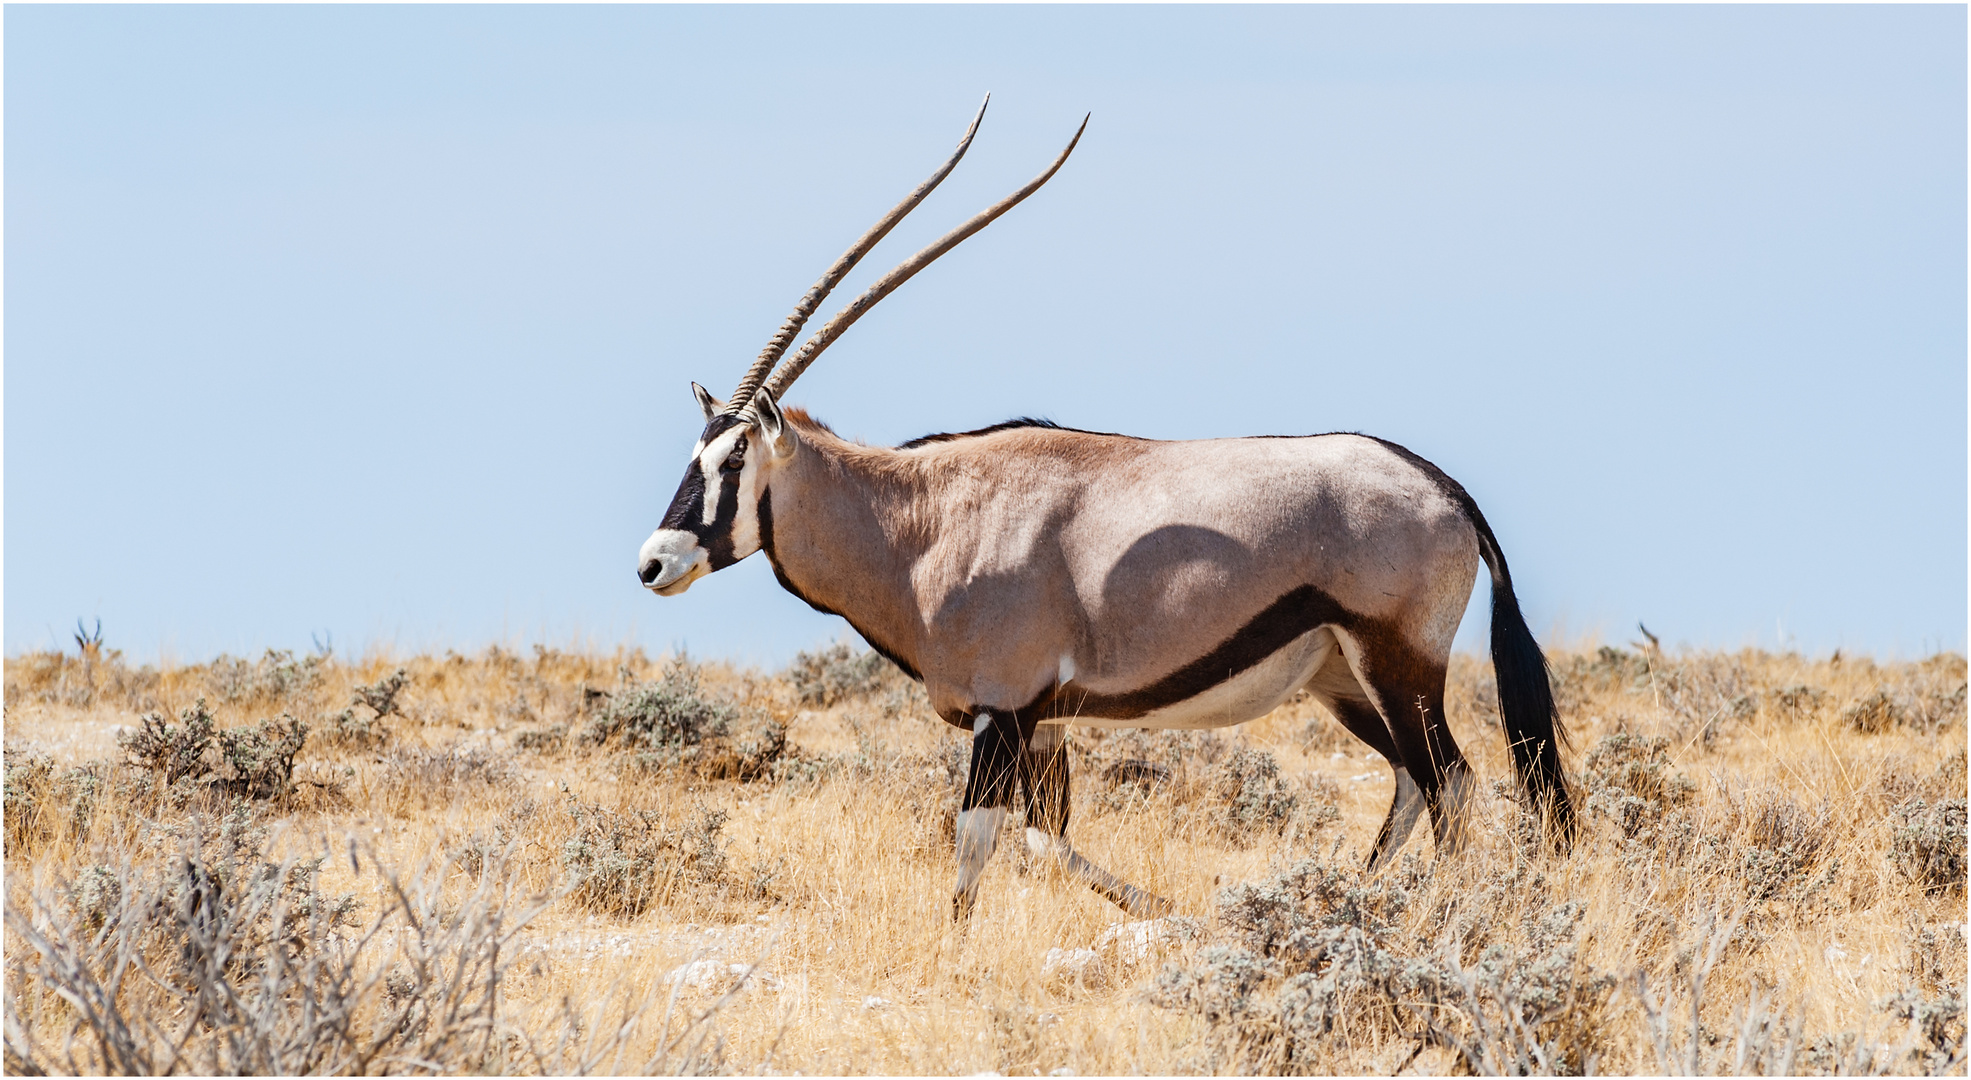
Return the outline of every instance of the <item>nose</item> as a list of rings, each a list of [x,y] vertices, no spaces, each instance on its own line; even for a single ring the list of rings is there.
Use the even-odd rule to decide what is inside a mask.
[[[660,576],[664,568],[662,557],[655,557],[644,561],[640,566],[638,574],[640,581],[643,585],[648,586]]]

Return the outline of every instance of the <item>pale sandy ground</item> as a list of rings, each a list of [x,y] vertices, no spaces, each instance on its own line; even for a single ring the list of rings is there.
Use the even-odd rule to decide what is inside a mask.
[[[844,774],[812,783],[744,783],[638,770],[620,753],[516,750],[516,736],[557,723],[580,727],[581,686],[616,687],[618,664],[647,679],[659,666],[638,656],[369,659],[326,667],[321,685],[280,705],[302,714],[339,710],[354,683],[373,681],[401,662],[412,672],[389,750],[304,749],[298,774],[339,782],[346,798],[262,808],[277,850],[343,851],[352,835],[389,867],[427,867],[498,823],[517,839],[517,879],[541,891],[561,883],[569,800],[684,819],[706,807],[724,810],[729,875],[772,874],[764,892],[674,889],[634,916],[558,901],[521,933],[508,995],[517,1010],[570,998],[598,1024],[625,1002],[654,1003],[613,1067],[633,1071],[654,1055],[665,1007],[675,1029],[754,964],[753,981],[709,1018],[727,1067],[744,1071],[1073,1074],[1231,1069],[1204,1017],[1149,1001],[1162,965],[1197,963],[1226,885],[1260,880],[1313,853],[1359,867],[1393,793],[1388,767],[1303,701],[1226,734],[1234,743],[1268,750],[1306,795],[1333,799],[1341,818],[1304,835],[1259,835],[1249,847],[1174,821],[1170,796],[1153,796],[1115,810],[1095,805],[1096,778],[1078,777],[1073,840],[1091,860],[1168,897],[1206,929],[1204,939],[1131,950],[1103,934],[1130,918],[1080,885],[1022,860],[1010,825],[970,924],[950,920],[950,851],[938,819],[948,792],[927,764],[914,776]],[[1711,976],[1703,1005],[1707,1027],[1722,1030],[1759,994],[1814,1037],[1848,1032],[1889,1045],[1908,1028],[1876,1006],[1911,983],[1913,935],[1922,928],[1965,924],[1963,891],[1928,894],[1900,872],[1891,853],[1892,809],[1909,797],[1964,799],[1963,697],[1940,730],[1855,731],[1850,708],[1878,690],[1945,693],[1964,684],[1961,658],[1916,667],[1742,654],[1659,659],[1682,683],[1580,678],[1561,694],[1578,772],[1585,751],[1616,730],[1669,737],[1673,767],[1697,785],[1692,807],[1706,827],[1745,831],[1743,807],[1781,797],[1818,822],[1827,844],[1808,872],[1826,879],[1811,896],[1755,899],[1730,875],[1628,868],[1611,822],[1588,816],[1584,841],[1569,858],[1543,861],[1544,889],[1586,908],[1576,940],[1581,963],[1622,980],[1603,1013],[1598,1072],[1656,1072],[1629,979],[1637,970],[1670,987],[1678,948],[1697,942],[1701,911],[1751,920],[1759,944],[1730,953]],[[66,764],[113,758],[146,705],[181,708],[211,684],[200,668],[169,671],[148,689],[68,704],[56,680],[15,660],[7,674],[6,740]],[[887,719],[867,700],[824,709],[799,705],[781,681],[710,668],[705,689],[783,718],[791,745],[811,756],[851,754],[862,744],[883,760],[930,754],[957,734],[921,714]],[[1420,949],[1442,928],[1428,921],[1438,900],[1527,855],[1507,838],[1514,806],[1486,794],[1473,850],[1434,871],[1405,925]],[[1445,1072],[1458,1064],[1453,1053],[1367,1020],[1335,1038],[1330,1057],[1296,1067],[1337,1072]],[[10,903],[73,874],[118,844],[114,806],[87,834],[12,845],[6,862]],[[1454,729],[1485,782],[1510,776],[1502,736],[1484,719],[1487,668],[1461,657],[1448,703]],[[411,747],[481,747],[501,762],[504,778],[414,791],[391,781],[390,755]],[[1101,973],[1078,982],[1043,970],[1048,950],[1096,949]],[[214,708],[222,726],[270,716],[277,705],[258,700]],[[324,884],[364,895],[378,886],[331,858]],[[1818,704],[1782,708],[1776,691],[1804,684],[1822,690]],[[1959,936],[1950,977],[1961,993],[1965,965]],[[1408,850],[1431,858],[1427,825]]]

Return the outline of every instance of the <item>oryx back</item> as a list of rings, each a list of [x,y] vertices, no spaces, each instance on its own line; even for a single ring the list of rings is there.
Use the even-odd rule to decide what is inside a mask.
[[[1277,707],[1337,655],[1335,630],[1400,645],[1413,661],[1442,667],[1471,590],[1480,553],[1472,525],[1457,502],[1427,474],[1376,440],[1350,435],[1167,442],[1031,426],[936,442],[906,452],[944,482],[939,516],[946,524],[912,573],[931,629],[921,666],[928,684],[960,683],[969,706],[1044,707],[1047,717],[1118,726],[1213,727],[1241,723]]]

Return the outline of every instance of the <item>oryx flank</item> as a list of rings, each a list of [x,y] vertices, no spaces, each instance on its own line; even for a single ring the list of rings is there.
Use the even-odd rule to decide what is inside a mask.
[[[1134,914],[1162,913],[1170,905],[1090,864],[1069,846],[1067,724],[1164,728],[1218,728],[1260,717],[1304,689],[1393,766],[1397,790],[1369,863],[1387,861],[1427,807],[1440,853],[1460,846],[1472,776],[1443,715],[1447,659],[1481,559],[1492,578],[1491,642],[1502,718],[1520,780],[1563,845],[1574,827],[1556,744],[1561,735],[1543,654],[1521,618],[1504,555],[1470,495],[1435,466],[1396,444],[1355,434],[1169,442],[1069,429],[1028,419],[881,448],[846,441],[803,412],[777,403],[800,372],[863,312],[923,267],[1037,189],[1067,160],[1073,141],[1041,176],[900,265],[835,317],[786,364],[773,368],[832,286],[959,162],[984,116],[983,106],[950,160],[864,235],[809,291],[725,403],[692,384],[706,421],[674,501],[639,553],[639,580],[659,595],[679,595],[699,578],[763,550],[783,587],[819,610],[843,616],[872,646],[922,683],[941,718],[972,733],[971,763],[958,821],[955,911],[969,911],[1016,786],[1024,792],[1028,843]]]

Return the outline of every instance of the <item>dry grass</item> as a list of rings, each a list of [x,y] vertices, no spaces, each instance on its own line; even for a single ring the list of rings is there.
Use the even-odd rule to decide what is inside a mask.
[[[969,926],[950,922],[951,824],[965,747],[895,671],[845,652],[812,656],[780,678],[622,653],[340,658],[287,656],[150,670],[94,646],[82,657],[30,653],[6,665],[6,1053],[9,1072],[799,1071],[808,1073],[1525,1072],[1963,1072],[1965,980],[1965,662],[1953,655],[1905,665],[1745,653],[1578,652],[1554,656],[1585,836],[1567,858],[1542,853],[1510,792],[1481,800],[1474,850],[1436,863],[1423,827],[1399,866],[1371,881],[1359,869],[1391,794],[1389,770],[1306,701],[1222,735],[1078,734],[1074,838],[1085,855],[1175,902],[1185,918],[1145,929],[1087,890],[1023,859],[1012,821]],[[1508,776],[1487,664],[1457,659],[1448,709],[1482,777]],[[285,715],[309,727],[298,755]]]

